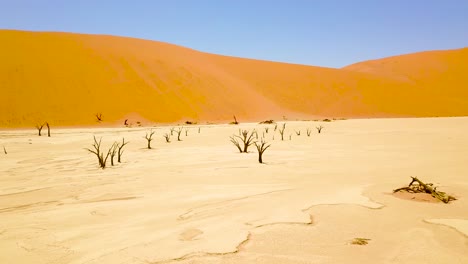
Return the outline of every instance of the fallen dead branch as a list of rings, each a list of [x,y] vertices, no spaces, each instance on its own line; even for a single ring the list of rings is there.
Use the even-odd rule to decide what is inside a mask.
[[[428,193],[432,195],[432,197],[433,197],[445,203],[449,203],[451,201],[456,200],[456,198],[452,196],[446,194],[445,192],[437,191],[437,187],[434,187],[432,183],[425,183],[420,180],[416,177],[412,177],[411,176],[412,180],[407,187],[404,187],[393,190],[394,193],[404,191],[411,193]]]

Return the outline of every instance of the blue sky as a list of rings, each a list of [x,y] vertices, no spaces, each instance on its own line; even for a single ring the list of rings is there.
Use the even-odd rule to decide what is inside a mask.
[[[113,0],[0,0],[0,28],[42,31],[60,31],[127,36],[162,41],[180,45],[207,52],[235,56],[329,67],[340,67],[360,61],[407,53],[427,50],[460,48],[468,46],[468,0],[202,0],[137,0],[131,1]]]

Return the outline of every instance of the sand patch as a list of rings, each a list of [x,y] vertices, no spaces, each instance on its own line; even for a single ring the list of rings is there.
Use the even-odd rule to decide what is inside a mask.
[[[397,192],[395,193],[390,194],[400,199],[409,200],[419,202],[437,203],[441,203],[441,201],[431,196],[433,195],[426,193],[417,193],[401,192]]]
[[[428,223],[444,225],[453,228],[468,237],[468,220],[462,219],[425,219],[424,221]]]
[[[195,239],[199,236],[203,234],[203,231],[200,230],[195,228],[190,228],[192,229],[188,229],[179,235],[179,240],[186,241],[191,241]]]

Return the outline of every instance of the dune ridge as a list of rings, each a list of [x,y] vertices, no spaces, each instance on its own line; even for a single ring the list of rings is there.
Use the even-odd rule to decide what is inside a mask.
[[[468,115],[468,92],[465,88],[468,83],[468,48],[453,50],[424,52],[359,63],[337,69],[239,58],[210,54],[166,43],[125,37],[65,33],[0,30],[0,86],[2,98],[0,106],[0,127],[27,127],[47,121],[56,126],[81,126],[96,125],[95,113],[102,113],[104,124],[123,124],[123,120],[163,123],[179,122],[186,120],[220,122],[231,120],[233,115],[243,121],[253,121],[284,118],[299,119],[326,117],[405,117],[460,116]]]

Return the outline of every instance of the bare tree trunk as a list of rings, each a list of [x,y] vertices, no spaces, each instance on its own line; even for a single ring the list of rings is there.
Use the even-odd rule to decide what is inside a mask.
[[[40,125],[38,125],[34,126],[38,129],[38,135],[41,136],[41,132],[43,128],[44,124]]]
[[[50,137],[50,127],[48,121],[46,124],[48,132],[48,137]]]

